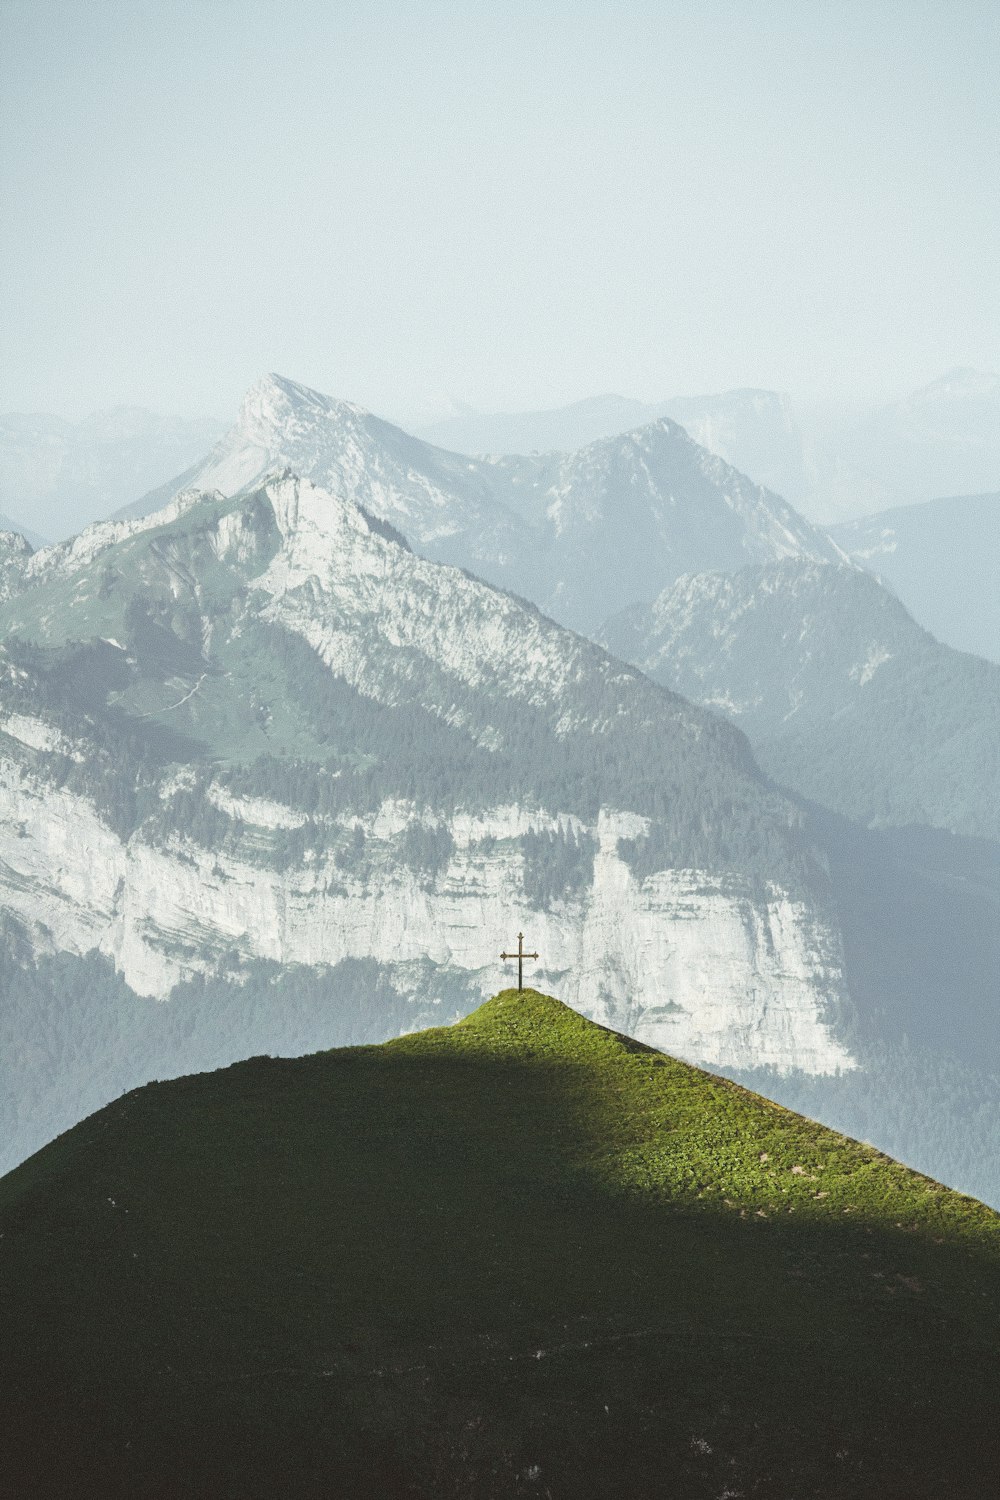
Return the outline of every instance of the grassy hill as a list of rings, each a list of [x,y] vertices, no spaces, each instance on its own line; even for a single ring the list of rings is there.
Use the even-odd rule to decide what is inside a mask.
[[[593,1025],[548,996],[505,991],[458,1025],[293,1061],[265,1059],[136,1091],[89,1118],[0,1181],[0,1293],[4,1308],[5,1461],[9,1494],[153,1497],[394,1496],[514,1497],[776,1497],[972,1497],[992,1493],[1000,1461],[1000,1219],[980,1204],[731,1084]]]

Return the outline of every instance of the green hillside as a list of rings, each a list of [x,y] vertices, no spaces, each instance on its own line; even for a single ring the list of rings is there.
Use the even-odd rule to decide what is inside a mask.
[[[1000,1218],[979,1204],[729,1083],[599,1028],[543,994],[506,991],[455,1026],[293,1061],[262,1059],[134,1092],[85,1121],[0,1181],[0,1282],[6,1467],[12,1495],[430,1497],[776,1497],[977,1497],[993,1493],[1000,1460]]]

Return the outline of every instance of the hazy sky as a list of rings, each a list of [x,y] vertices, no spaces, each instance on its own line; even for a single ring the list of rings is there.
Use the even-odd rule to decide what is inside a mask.
[[[1000,367],[1000,4],[995,0],[797,0],[496,4],[346,4],[331,0],[0,0],[0,410],[49,410],[71,416],[120,402],[227,416],[250,381],[269,368],[400,416],[449,393],[487,409],[550,405],[609,390],[650,399],[756,384],[810,396],[895,395],[958,365]]]

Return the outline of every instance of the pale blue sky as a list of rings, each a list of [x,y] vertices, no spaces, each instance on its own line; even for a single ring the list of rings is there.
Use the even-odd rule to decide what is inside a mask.
[[[254,377],[270,368],[385,411],[406,413],[447,392],[486,408],[548,406],[610,389],[648,399],[755,384],[834,398],[903,393],[957,364],[1000,367],[1000,7],[995,0],[790,0],[544,4],[324,3],[309,0],[0,0],[0,408],[77,414],[122,402],[227,416]]]

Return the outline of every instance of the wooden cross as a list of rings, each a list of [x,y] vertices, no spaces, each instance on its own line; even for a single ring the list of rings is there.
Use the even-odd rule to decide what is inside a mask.
[[[502,960],[507,961],[516,958],[518,962],[518,990],[523,992],[523,962],[525,958],[532,959],[538,959],[539,955],[537,952],[527,953],[523,951],[523,933],[518,933],[518,951],[514,953],[503,952],[500,956]]]

